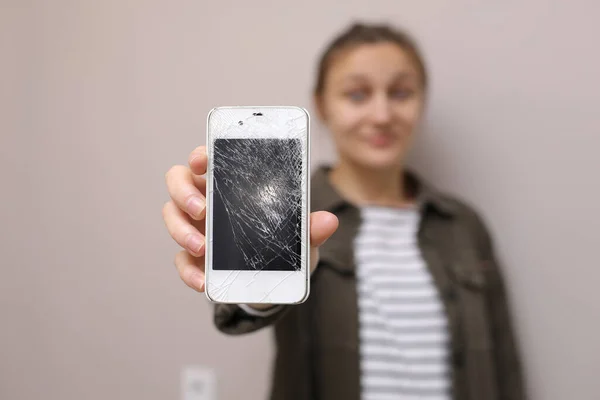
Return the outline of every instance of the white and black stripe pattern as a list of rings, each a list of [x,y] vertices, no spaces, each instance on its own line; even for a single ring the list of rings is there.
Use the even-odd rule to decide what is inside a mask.
[[[380,207],[365,207],[361,209],[362,223],[355,241],[355,256],[358,278],[358,296],[361,350],[361,394],[363,400],[414,400],[418,399],[433,400],[450,400],[449,335],[443,305],[429,271],[418,248],[417,237],[420,215],[417,209],[403,209]]]

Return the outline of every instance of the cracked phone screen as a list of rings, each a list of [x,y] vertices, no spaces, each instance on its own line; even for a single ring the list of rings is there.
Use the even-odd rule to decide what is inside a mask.
[[[301,232],[300,228],[302,188],[301,184],[302,164],[302,146],[299,139],[214,139],[214,149],[213,238],[213,270],[251,270],[294,271],[301,268]]]

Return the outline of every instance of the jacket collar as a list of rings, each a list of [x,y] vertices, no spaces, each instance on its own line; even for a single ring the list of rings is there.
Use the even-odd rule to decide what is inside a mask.
[[[443,194],[423,180],[416,174],[412,171],[406,169],[404,182],[406,193],[410,194],[415,199],[421,210],[423,210],[429,206],[433,207],[439,212],[448,216],[454,216],[458,211],[458,205],[454,201]],[[312,177],[311,190],[311,208],[315,210],[326,210],[334,213],[338,209],[351,204],[338,193],[331,184],[329,180],[330,166],[321,166],[315,172]]]

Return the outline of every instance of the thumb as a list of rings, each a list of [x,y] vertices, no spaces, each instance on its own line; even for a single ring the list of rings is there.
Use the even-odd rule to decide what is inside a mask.
[[[332,213],[324,211],[312,212],[310,218],[310,243],[312,248],[320,246],[337,230],[339,223],[338,218]]]

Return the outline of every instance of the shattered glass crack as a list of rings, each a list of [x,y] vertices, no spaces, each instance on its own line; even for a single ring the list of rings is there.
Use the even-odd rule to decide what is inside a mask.
[[[236,247],[240,251],[244,265],[228,262],[230,258],[222,257],[224,264],[215,263],[215,269],[255,270],[292,270],[299,269],[301,264],[300,253],[301,235],[299,230],[302,197],[301,184],[302,158],[298,156],[301,152],[301,143],[296,139],[216,139],[214,147],[214,189],[219,200],[223,203],[226,215]],[[224,227],[214,226],[218,237],[225,241],[225,235],[219,235]]]

